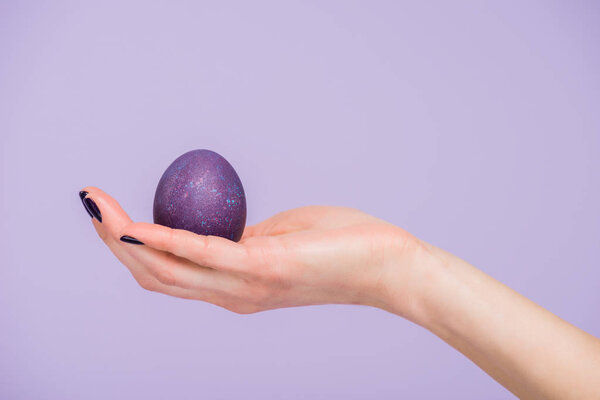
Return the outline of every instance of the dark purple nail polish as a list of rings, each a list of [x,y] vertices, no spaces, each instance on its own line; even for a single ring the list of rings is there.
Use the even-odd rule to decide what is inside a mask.
[[[144,243],[130,236],[125,235],[120,237],[120,240],[126,243],[134,244],[139,245],[143,245]]]
[[[87,197],[85,197],[83,201],[86,208],[90,214],[94,217],[101,223],[102,221],[102,216],[100,211],[96,204],[91,198]]]
[[[84,200],[88,193],[89,192],[84,191],[80,191],[79,194],[79,196],[86,211],[92,219],[94,217],[88,209],[86,205]]]

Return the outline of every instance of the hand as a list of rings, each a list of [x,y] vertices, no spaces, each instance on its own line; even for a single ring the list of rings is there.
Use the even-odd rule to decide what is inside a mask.
[[[196,235],[190,232],[147,223],[133,223],[114,199],[95,188],[87,188],[82,197],[99,235],[144,289],[184,298],[203,300],[239,313],[249,313],[276,308],[329,303],[361,304],[375,306],[400,315],[426,328],[468,357],[499,382],[521,398],[598,398],[600,377],[600,340],[561,319],[455,256],[419,240],[403,230],[381,220],[349,208],[313,206],[282,212],[254,226],[247,227],[239,244],[220,237]],[[124,235],[143,241],[144,245],[125,243],[119,239]]]
[[[406,298],[408,307],[411,303],[408,274],[414,264],[414,259],[425,244],[398,227],[354,209],[341,207],[309,206],[282,212],[256,225],[246,227],[242,239],[237,243],[220,237],[198,235],[191,232],[148,223],[133,223],[115,200],[97,188],[89,187],[84,190],[97,206],[101,221],[94,217],[93,223],[99,235],[115,255],[131,272],[136,281],[145,289],[183,298],[206,301],[238,313],[250,313],[277,308],[331,303],[346,304],[360,304],[384,307],[391,289],[390,282],[404,281],[402,297]],[[133,237],[145,245],[137,245],[120,241],[121,236]],[[398,293],[394,301],[397,307]]]

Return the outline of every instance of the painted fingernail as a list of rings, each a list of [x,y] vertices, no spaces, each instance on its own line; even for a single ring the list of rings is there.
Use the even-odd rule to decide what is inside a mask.
[[[144,245],[144,243],[130,236],[125,235],[120,237],[120,240],[126,243],[140,245]]]
[[[100,211],[96,204],[91,198],[87,197],[86,196],[83,200],[85,206],[89,213],[94,217],[101,223],[102,221],[102,216]]]
[[[84,191],[80,191],[79,194],[79,196],[86,211],[92,219],[94,217],[88,209],[84,201],[85,197],[87,196],[88,192]]]

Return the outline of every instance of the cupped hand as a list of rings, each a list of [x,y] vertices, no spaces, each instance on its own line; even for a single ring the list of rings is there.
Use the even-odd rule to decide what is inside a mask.
[[[427,249],[426,244],[396,226],[352,208],[320,206],[308,206],[281,212],[253,226],[247,226],[241,239],[238,243],[220,237],[198,235],[191,232],[143,222],[134,223],[113,198],[97,188],[89,187],[80,192],[82,199],[92,217],[95,230],[113,253],[130,271],[141,287],[148,290],[182,298],[206,301],[235,312],[244,314],[277,308],[331,303],[369,305],[385,308],[386,299],[391,296],[406,296],[407,307],[410,307],[410,281],[414,279],[417,257]],[[134,240],[122,241],[122,236],[133,238],[142,244],[136,245]],[[405,282],[399,286],[403,289],[398,293],[398,282]]]

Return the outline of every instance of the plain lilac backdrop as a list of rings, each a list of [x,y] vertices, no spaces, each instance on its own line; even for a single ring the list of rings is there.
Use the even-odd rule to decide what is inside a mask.
[[[249,224],[285,209],[312,203],[354,206],[399,225],[430,242],[459,255],[560,316],[595,335],[600,335],[600,77],[600,7],[598,2],[450,2],[403,4],[396,2],[196,2],[168,1],[34,2],[7,0],[0,2],[0,130],[2,150],[0,308],[0,399],[116,398],[293,399],[512,398],[510,394],[459,353],[420,327],[380,310],[348,306],[317,306],[239,316],[208,304],[176,299],[142,290],[97,237],[76,193],[86,185],[98,186],[114,196],[135,220],[150,221],[154,189],[165,167],[184,151],[204,147],[223,154],[236,168],[247,191]]]

